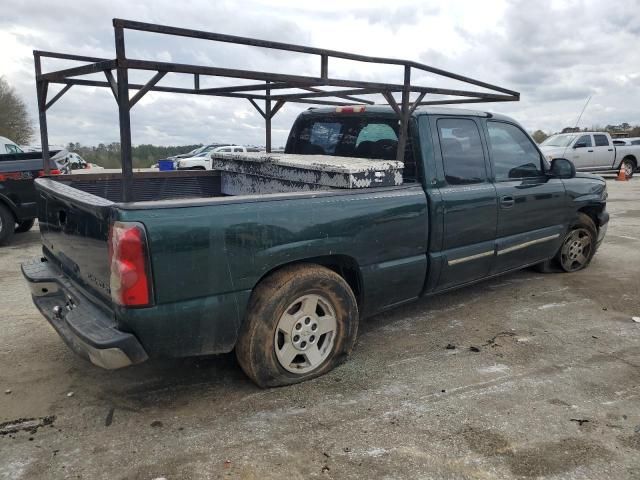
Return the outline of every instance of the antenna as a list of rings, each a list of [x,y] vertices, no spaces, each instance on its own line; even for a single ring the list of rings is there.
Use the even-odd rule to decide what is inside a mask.
[[[589,96],[587,99],[585,104],[577,120],[574,128],[578,128],[578,125],[581,118],[592,96]]]

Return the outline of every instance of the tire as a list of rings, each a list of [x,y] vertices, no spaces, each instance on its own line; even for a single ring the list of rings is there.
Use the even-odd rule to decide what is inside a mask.
[[[35,222],[35,219],[29,219],[18,223],[17,227],[15,229],[15,233],[24,233],[29,231],[33,226]]]
[[[586,268],[590,263],[597,249],[597,229],[595,224],[589,216],[580,212],[574,222],[573,222],[564,238],[560,248],[554,259],[559,267],[565,272],[575,272]]]
[[[0,246],[7,245],[11,240],[14,234],[15,226],[15,219],[11,211],[4,205],[0,203]]]
[[[636,164],[633,159],[627,158],[625,158],[621,163],[619,171],[624,171],[626,176],[628,179],[632,178],[636,168]]]
[[[294,384],[323,375],[344,361],[351,352],[356,339],[359,315],[355,296],[346,281],[333,271],[315,264],[300,264],[283,268],[262,280],[255,289],[250,299],[245,322],[241,328],[236,348],[236,356],[243,371],[259,386],[264,388]]]

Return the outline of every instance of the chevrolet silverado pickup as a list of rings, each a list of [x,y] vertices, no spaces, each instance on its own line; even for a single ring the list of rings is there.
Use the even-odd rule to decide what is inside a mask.
[[[119,180],[105,173],[95,180],[90,174],[38,179],[39,217],[44,255],[22,265],[22,271],[30,285],[34,303],[71,348],[95,364],[110,369],[142,362],[151,357],[178,357],[235,351],[242,369],[261,387],[287,385],[325,374],[346,358],[354,345],[360,319],[415,300],[534,265],[546,271],[575,272],[588,266],[605,234],[608,222],[606,181],[596,175],[577,173],[569,159],[548,161],[524,129],[511,118],[498,114],[438,107],[420,107],[411,112],[401,177],[392,185],[352,189],[325,188],[274,193],[223,194],[220,170],[148,173],[134,179],[134,201],[123,203]],[[299,115],[290,132],[285,153],[385,162],[396,157],[399,123],[391,107],[369,106],[356,109],[312,108]]]
[[[606,173],[623,171],[627,178],[631,178],[640,164],[640,145],[634,145],[622,146],[616,145],[609,134],[604,132],[578,132],[553,135],[545,140],[540,146],[541,151],[546,155],[547,159],[564,158],[571,160],[578,171],[601,173]]]

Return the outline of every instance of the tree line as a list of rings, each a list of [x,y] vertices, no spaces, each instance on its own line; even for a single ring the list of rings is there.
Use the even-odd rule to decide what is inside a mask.
[[[66,146],[67,150],[77,153],[88,162],[96,164],[105,168],[121,168],[120,149],[120,142],[114,142],[107,144],[101,143],[96,146],[84,146],[79,143],[71,142]],[[134,168],[148,168],[160,160],[171,156],[188,152],[203,145],[165,146],[159,146],[148,144],[144,144],[132,147],[132,160]]]

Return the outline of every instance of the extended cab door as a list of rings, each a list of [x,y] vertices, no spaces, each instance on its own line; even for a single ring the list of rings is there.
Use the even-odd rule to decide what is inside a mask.
[[[545,175],[543,157],[531,139],[518,125],[503,121],[486,120],[486,129],[493,174],[498,201],[498,218],[496,248],[496,258],[491,273],[498,273],[517,268],[544,260],[554,255],[560,245],[567,221],[567,214],[565,188],[562,180],[551,178]]]
[[[478,118],[431,117],[432,132],[438,177],[442,224],[441,252],[439,252],[440,273],[432,291],[442,290],[483,278],[488,275],[493,263],[497,215],[496,191],[490,179],[486,148],[482,141],[481,126]]]

